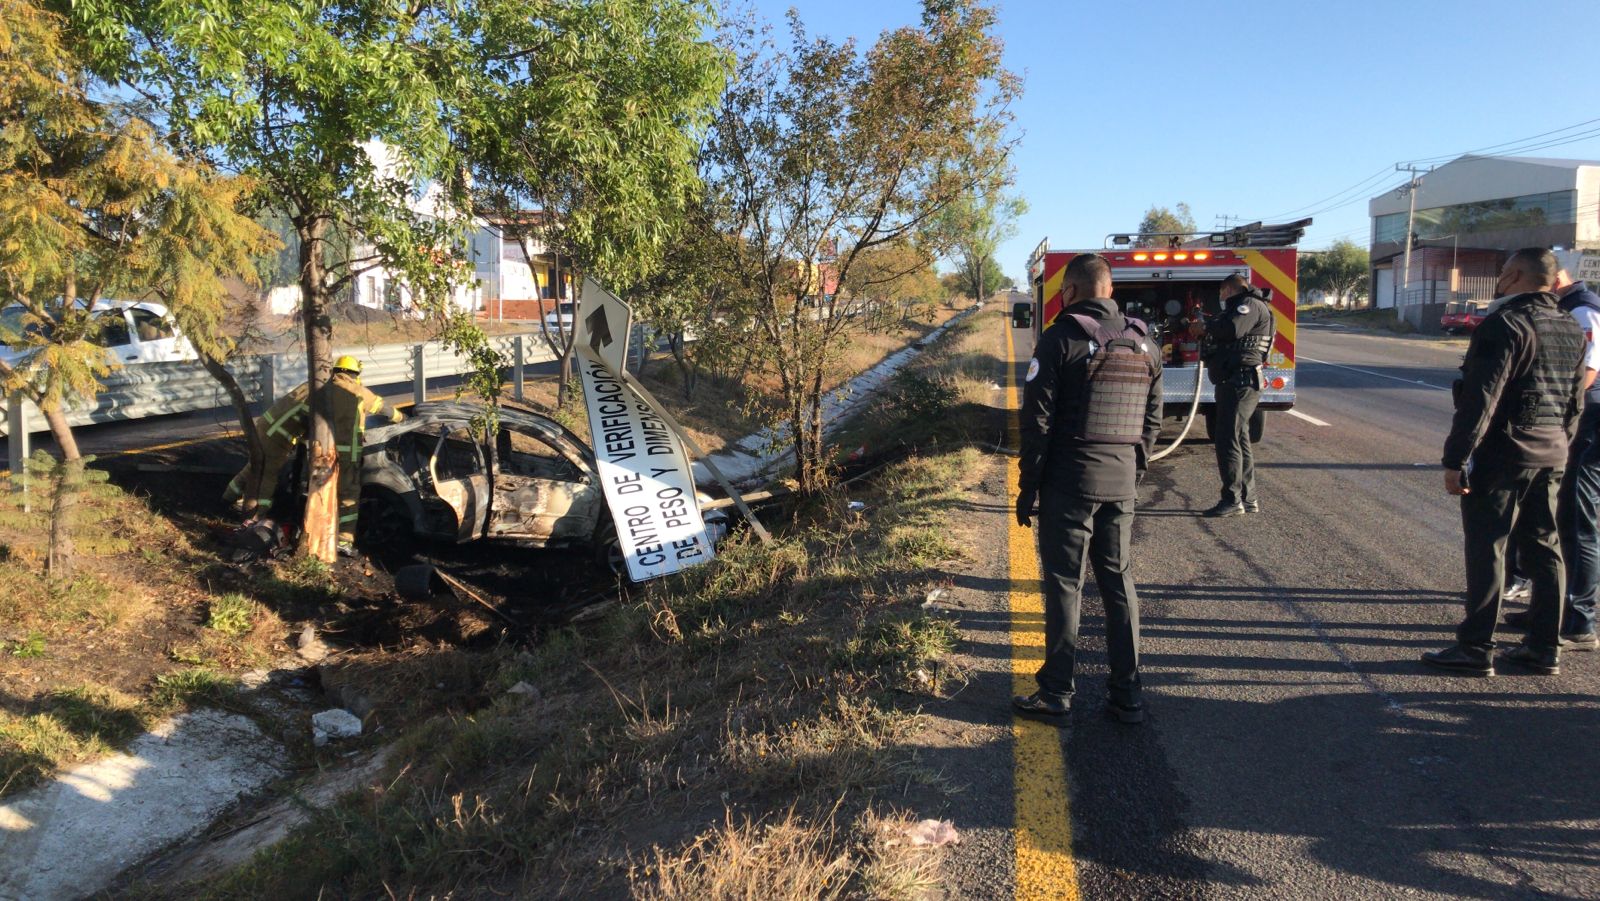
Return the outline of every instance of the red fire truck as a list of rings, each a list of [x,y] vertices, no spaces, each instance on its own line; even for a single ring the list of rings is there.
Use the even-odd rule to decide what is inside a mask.
[[[1096,252],[1105,256],[1113,271],[1113,297],[1125,314],[1146,321],[1158,342],[1164,364],[1164,397],[1169,414],[1188,415],[1197,405],[1210,430],[1215,392],[1207,379],[1199,378],[1204,314],[1216,311],[1219,284],[1232,273],[1244,274],[1268,299],[1276,320],[1276,337],[1267,365],[1265,390],[1251,428],[1252,439],[1259,441],[1264,429],[1263,410],[1287,410],[1294,405],[1298,242],[1311,219],[1283,225],[1267,226],[1258,223],[1218,232],[1175,234],[1118,234],[1107,236],[1105,250],[1051,250],[1046,239],[1028,261],[1033,300],[1014,305],[1013,320],[1018,327],[1032,326],[1036,337],[1053,323],[1062,310],[1062,277],[1067,263],[1078,254]]]

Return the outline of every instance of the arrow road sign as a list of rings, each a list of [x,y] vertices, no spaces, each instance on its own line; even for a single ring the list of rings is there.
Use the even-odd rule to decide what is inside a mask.
[[[581,292],[575,345],[589,352],[590,356],[600,360],[613,372],[620,372],[625,369],[631,325],[631,311],[627,305],[592,279],[585,276]]]
[[[602,306],[596,309],[586,317],[586,324],[589,334],[589,346],[599,355],[605,351],[613,341],[608,321],[606,309]]]

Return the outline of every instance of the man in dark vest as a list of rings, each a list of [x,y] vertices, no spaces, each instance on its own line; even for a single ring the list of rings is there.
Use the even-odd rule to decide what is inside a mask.
[[[1507,543],[1515,540],[1519,565],[1532,584],[1526,641],[1499,659],[1546,675],[1559,673],[1560,637],[1565,577],[1556,524],[1557,495],[1585,385],[1584,336],[1575,319],[1560,308],[1552,292],[1558,264],[1548,249],[1528,248],[1515,252],[1502,269],[1496,292],[1510,297],[1475,330],[1468,346],[1457,387],[1455,412],[1442,457],[1447,492],[1461,497],[1467,583],[1466,614],[1451,648],[1423,654],[1424,663],[1468,675],[1494,676],[1494,635],[1502,598]]]
[[[1600,387],[1594,384],[1600,365],[1600,298],[1581,281],[1574,281],[1565,269],[1558,272],[1554,289],[1561,307],[1574,317],[1585,336],[1584,367],[1586,392],[1583,410],[1569,451],[1557,507],[1557,519],[1567,579],[1566,601],[1562,619],[1561,644],[1563,650],[1595,650],[1600,644],[1595,631],[1596,603],[1600,590],[1600,529],[1596,529],[1600,508],[1600,426]],[[1530,615],[1526,611],[1505,615],[1506,624],[1515,628],[1528,628]]]
[[[1213,439],[1222,486],[1219,502],[1203,514],[1208,517],[1223,517],[1261,511],[1256,489],[1249,423],[1256,410],[1264,384],[1264,367],[1271,350],[1275,331],[1272,311],[1264,296],[1240,273],[1227,276],[1219,290],[1220,312],[1206,319],[1206,348],[1202,358],[1215,389],[1214,434]]]
[[[1087,557],[1104,603],[1109,669],[1107,713],[1124,723],[1138,723],[1144,715],[1138,665],[1138,601],[1130,570],[1136,484],[1144,470],[1161,425],[1162,399],[1161,367],[1154,344],[1143,336],[1143,324],[1125,318],[1111,298],[1112,280],[1109,263],[1097,253],[1074,256],[1063,273],[1063,314],[1040,336],[1024,385],[1021,418],[1020,490],[1016,512],[1019,524],[1030,528],[1035,500],[1040,500],[1038,542],[1042,567],[1046,642],[1044,662],[1037,674],[1038,692],[1013,698],[1014,708],[1027,715],[1059,717],[1067,713],[1075,687],[1074,676],[1081,596]],[[1132,351],[1148,356],[1147,384],[1121,369],[1116,379],[1101,379],[1113,349],[1098,339],[1117,332],[1117,352]],[[1119,365],[1134,362],[1131,354],[1118,360]]]

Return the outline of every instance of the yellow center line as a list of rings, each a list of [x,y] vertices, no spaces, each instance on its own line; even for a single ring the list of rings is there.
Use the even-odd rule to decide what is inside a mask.
[[[1014,770],[1016,874],[1016,900],[1065,899],[1076,901],[1080,896],[1073,852],[1066,766],[1061,731],[1052,725],[1014,716]],[[1027,696],[1037,689],[1035,674],[1044,659],[1043,599],[1040,587],[1041,574],[1033,532],[1017,524],[1014,517],[1008,516],[1013,693]],[[1021,402],[1015,374],[1016,350],[1011,327],[1007,327],[1006,383],[1008,408],[1013,411],[1012,430],[1017,429]],[[1008,478],[1010,505],[1015,507],[1016,491],[1014,481]],[[1014,435],[1012,446],[1019,446],[1018,437]]]

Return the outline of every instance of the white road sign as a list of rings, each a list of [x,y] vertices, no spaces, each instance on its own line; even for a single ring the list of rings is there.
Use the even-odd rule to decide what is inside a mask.
[[[590,357],[596,357],[614,372],[625,370],[631,325],[631,309],[614,295],[589,277],[585,277],[580,296],[574,341],[574,346],[588,351]]]
[[[643,398],[636,395],[587,345],[580,344],[579,368],[601,483],[632,581],[640,582],[712,560],[715,554],[700,513],[690,461],[677,435]]]

